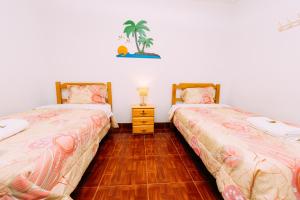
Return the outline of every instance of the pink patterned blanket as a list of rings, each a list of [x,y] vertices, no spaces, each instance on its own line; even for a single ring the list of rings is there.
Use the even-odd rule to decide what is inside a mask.
[[[218,187],[225,200],[241,200],[245,199],[266,200],[287,200],[300,199],[300,143],[287,140],[269,135],[262,131],[252,127],[246,119],[254,114],[246,112],[230,107],[201,107],[196,108],[178,108],[175,112],[173,119],[175,125],[185,138],[190,145],[202,160],[208,169],[216,178]]]
[[[66,110],[54,109],[41,109],[0,118],[2,119],[25,119],[30,123],[29,128],[15,135],[0,142],[0,200],[15,199],[70,199],[69,195],[76,186],[82,174],[97,150],[99,141],[104,137],[98,134],[106,127],[109,126],[109,120],[103,111],[99,110],[71,109]],[[73,173],[75,168],[78,174]]]

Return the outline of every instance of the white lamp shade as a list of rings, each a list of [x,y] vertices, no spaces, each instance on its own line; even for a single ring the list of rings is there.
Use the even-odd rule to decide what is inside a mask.
[[[148,88],[144,87],[140,87],[142,88],[138,88],[139,96],[148,96]]]

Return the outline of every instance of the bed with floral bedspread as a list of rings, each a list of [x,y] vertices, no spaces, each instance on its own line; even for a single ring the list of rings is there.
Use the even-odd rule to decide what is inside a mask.
[[[108,131],[110,126],[110,121],[108,116],[101,110],[75,109],[39,109],[0,118],[2,119],[26,119],[29,123],[29,127],[25,130],[15,135],[0,142],[0,200],[17,199],[71,199],[69,195],[77,185],[90,162],[93,158],[97,150],[100,141]]]
[[[178,129],[195,152],[201,159],[211,173],[216,179],[219,190],[225,200],[242,200],[246,199],[255,200],[289,200],[300,199],[300,143],[295,141],[291,141],[273,136],[251,126],[246,119],[255,115],[232,107],[217,105],[216,106],[190,107],[178,107],[171,115],[173,122]]]

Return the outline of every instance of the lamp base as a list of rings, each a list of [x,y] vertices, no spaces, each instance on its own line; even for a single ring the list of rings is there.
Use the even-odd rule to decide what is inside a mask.
[[[141,96],[140,106],[146,106],[147,105],[145,100],[145,96]]]

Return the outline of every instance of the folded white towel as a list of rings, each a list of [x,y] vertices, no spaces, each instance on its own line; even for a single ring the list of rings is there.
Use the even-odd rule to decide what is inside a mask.
[[[251,117],[247,118],[247,121],[254,126],[254,127],[259,129],[265,131],[274,136],[285,137],[294,137],[299,139],[300,137],[300,128],[288,125],[279,121],[272,120],[272,119],[264,117]]]
[[[8,119],[6,120],[1,120],[0,123],[0,141],[1,141],[20,132],[26,129],[29,125],[29,124],[26,120],[18,119]]]

